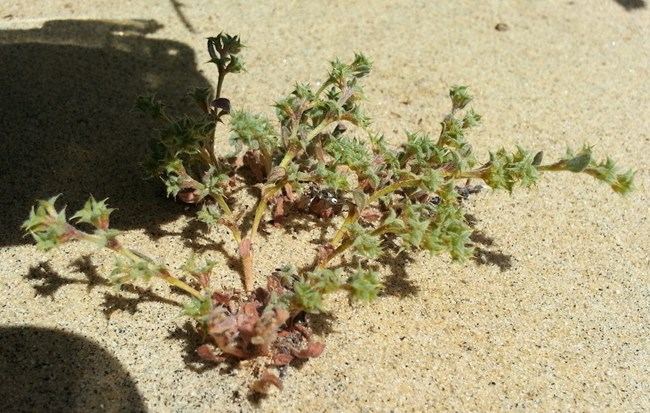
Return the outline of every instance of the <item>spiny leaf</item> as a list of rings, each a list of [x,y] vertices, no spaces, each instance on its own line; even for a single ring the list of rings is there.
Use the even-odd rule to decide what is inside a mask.
[[[116,209],[110,208],[106,205],[106,199],[97,202],[92,195],[87,201],[82,209],[76,212],[72,217],[77,219],[77,223],[87,223],[101,229],[107,229],[109,224],[109,215]]]

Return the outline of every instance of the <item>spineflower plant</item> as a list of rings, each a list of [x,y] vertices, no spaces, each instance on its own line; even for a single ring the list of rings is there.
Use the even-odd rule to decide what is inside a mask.
[[[591,146],[568,150],[559,160],[544,164],[542,151],[498,149],[480,160],[465,137],[482,118],[467,106],[472,99],[466,86],[455,86],[450,89],[451,110],[442,120],[440,133],[435,137],[425,133],[408,133],[401,146],[390,146],[382,135],[369,132],[370,118],[364,113],[361,80],[370,73],[371,63],[360,53],[349,63],[333,60],[327,77],[318,87],[298,83],[289,95],[275,102],[276,120],[254,113],[231,109],[231,102],[221,94],[227,74],[243,72],[240,38],[221,34],[208,39],[208,51],[218,73],[216,89],[195,89],[189,94],[199,109],[199,115],[171,118],[163,105],[152,97],[141,97],[135,107],[163,123],[159,134],[153,141],[146,167],[151,176],[162,178],[170,197],[197,206],[197,219],[212,227],[226,227],[237,245],[243,288],[236,290],[215,289],[209,282],[216,263],[212,261],[201,263],[192,255],[182,268],[184,275],[173,274],[165,265],[119,243],[120,231],[109,228],[110,207],[92,198],[68,220],[64,209],[55,209],[56,197],[40,201],[22,226],[36,241],[38,249],[49,250],[71,240],[89,241],[114,251],[118,258],[110,279],[117,285],[158,278],[188,294],[190,299],[183,312],[194,319],[207,342],[196,350],[203,359],[214,361],[262,359],[253,390],[264,393],[272,386],[283,387],[278,372],[295,360],[319,356],[325,346],[312,338],[307,315],[324,311],[323,296],[341,290],[353,300],[369,301],[375,299],[383,286],[374,262],[384,255],[424,249],[434,255],[444,253],[459,261],[472,256],[471,228],[465,217],[464,203],[469,196],[489,187],[509,191],[534,185],[544,172],[566,171],[587,174],[609,185],[616,193],[625,194],[632,190],[634,171],[620,172],[613,159],[594,160]],[[283,226],[283,218],[291,213],[311,217],[321,225],[334,225],[333,236],[316,248],[312,267],[300,270],[289,262],[262,280],[254,278],[255,241],[263,225]],[[243,225],[246,208],[237,198],[242,189],[251,189],[258,195],[251,224]],[[224,155],[215,152],[215,140],[224,139],[227,118],[234,152]],[[356,257],[357,266],[342,264],[344,255]],[[95,228],[89,233],[78,228],[78,223]]]

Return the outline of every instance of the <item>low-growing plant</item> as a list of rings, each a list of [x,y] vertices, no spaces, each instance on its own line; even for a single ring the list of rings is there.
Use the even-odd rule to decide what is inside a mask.
[[[199,116],[169,117],[163,104],[152,97],[141,97],[135,107],[164,123],[159,136],[153,140],[146,167],[151,176],[162,178],[169,196],[198,206],[197,219],[212,227],[226,226],[237,245],[243,282],[243,290],[213,289],[209,278],[217,263],[210,261],[201,263],[192,255],[183,267],[185,276],[174,275],[166,266],[118,242],[120,231],[109,227],[110,207],[92,197],[71,219],[95,228],[92,232],[82,231],[54,206],[57,197],[40,201],[22,226],[36,241],[39,249],[49,250],[71,240],[84,240],[115,251],[118,260],[110,278],[116,285],[159,278],[187,293],[191,299],[184,309],[208,341],[196,350],[203,359],[215,361],[263,358],[264,364],[252,389],[265,393],[270,385],[283,386],[275,370],[297,359],[319,356],[324,345],[312,339],[307,315],[324,311],[323,296],[343,290],[354,300],[369,301],[376,298],[382,287],[381,277],[371,264],[386,254],[422,250],[435,254],[447,253],[456,261],[472,256],[471,228],[464,212],[464,200],[487,187],[511,192],[517,187],[531,187],[544,172],[561,171],[582,172],[608,184],[616,193],[625,194],[632,190],[634,171],[620,172],[613,160],[594,161],[591,146],[568,150],[557,162],[543,163],[543,152],[532,152],[519,146],[513,153],[503,148],[489,153],[482,161],[465,138],[469,130],[480,123],[481,117],[467,106],[472,99],[466,86],[455,86],[450,89],[451,109],[441,122],[441,132],[435,137],[425,133],[407,133],[405,142],[393,148],[382,135],[369,132],[370,120],[362,108],[364,97],[360,81],[370,73],[371,64],[365,56],[357,53],[351,63],[333,60],[327,78],[317,87],[300,82],[289,95],[275,102],[276,119],[232,108],[229,100],[221,95],[225,75],[243,71],[240,38],[223,34],[208,39],[208,51],[218,73],[217,89],[196,89],[189,94],[200,110]],[[334,235],[315,250],[312,268],[299,270],[289,262],[262,280],[254,279],[255,240],[261,227],[268,221],[279,227],[288,214],[310,215],[321,225],[337,225]],[[229,119],[234,152],[226,155],[215,153],[215,140],[224,138],[219,125]],[[257,195],[251,224],[244,225],[245,206],[237,199],[243,188],[254,190]],[[342,264],[340,258],[347,255],[359,258],[356,266]]]

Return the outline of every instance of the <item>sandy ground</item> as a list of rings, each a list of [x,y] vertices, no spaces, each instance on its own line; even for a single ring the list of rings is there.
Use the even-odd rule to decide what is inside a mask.
[[[0,4],[0,406],[1,412],[188,412],[321,412],[650,411],[650,224],[648,217],[650,131],[650,10],[640,1],[586,0],[535,2],[518,0],[263,2],[224,1],[63,1],[34,2],[3,0]],[[452,265],[447,258],[415,254],[384,270],[386,290],[380,299],[368,305],[351,305],[338,295],[327,302],[334,318],[316,320],[320,336],[328,344],[322,357],[287,371],[284,390],[259,401],[249,397],[250,368],[207,367],[197,362],[180,309],[184,297],[157,283],[138,302],[135,289],[119,292],[102,280],[112,270],[112,256],[76,243],[47,254],[38,252],[18,228],[35,199],[57,194],[74,211],[91,192],[115,206],[113,226],[125,231],[123,242],[178,268],[193,249],[220,261],[218,284],[237,286],[237,277],[218,249],[232,255],[235,246],[217,233],[207,240],[192,230],[192,211],[163,198],[157,185],[141,179],[140,163],[155,125],[129,110],[136,95],[152,91],[181,112],[186,88],[212,83],[215,70],[206,62],[205,38],[223,30],[243,37],[248,73],[228,79],[224,91],[236,107],[272,115],[272,102],[290,91],[295,81],[319,82],[333,57],[349,59],[354,51],[362,51],[374,61],[374,72],[365,82],[373,128],[398,143],[406,130],[438,133],[438,124],[448,107],[448,86],[467,83],[476,98],[473,106],[485,121],[470,137],[477,150],[517,145],[544,150],[548,159],[561,155],[568,145],[594,144],[597,156],[607,154],[637,169],[637,192],[623,199],[588,177],[560,174],[546,177],[536,188],[513,194],[485,193],[472,199],[469,209],[476,222],[477,260]],[[257,268],[259,279],[283,262],[310,260],[318,230],[303,235],[275,231],[259,245]],[[497,23],[506,23],[508,31],[494,30]]]

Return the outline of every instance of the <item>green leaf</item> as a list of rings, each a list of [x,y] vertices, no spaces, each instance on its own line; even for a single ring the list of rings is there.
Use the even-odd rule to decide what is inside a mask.
[[[465,115],[462,122],[462,126],[464,129],[476,127],[480,125],[481,119],[481,115],[477,114],[473,109],[469,109]]]
[[[208,107],[209,102],[211,99],[213,92],[211,89],[212,88],[205,87],[201,88],[195,88],[190,91],[188,95],[199,107],[199,108],[205,112],[209,112]]]
[[[59,194],[46,200],[38,200],[38,205],[35,211],[32,206],[29,218],[20,226],[36,241],[38,249],[47,251],[67,241],[73,237],[74,233],[74,228],[69,225],[65,213],[65,207],[58,212],[55,207],[55,203],[59,196]]]
[[[589,165],[591,161],[591,147],[585,146],[577,155],[573,155],[573,153],[568,149],[564,162],[566,170],[576,173],[584,171]]]
[[[164,119],[165,117],[164,109],[165,105],[160,101],[156,100],[154,96],[139,96],[136,101],[134,105],[134,109],[144,113],[148,115],[154,119]]]
[[[516,153],[510,153],[502,148],[496,152],[490,152],[490,158],[489,167],[483,171],[481,177],[487,185],[495,189],[504,189],[511,193],[514,188],[514,186],[518,184],[524,187],[528,187],[534,185],[540,177],[537,168],[534,164],[535,158],[530,152],[518,146]]]
[[[197,219],[202,222],[211,226],[216,226],[220,224],[222,213],[218,206],[214,204],[203,204],[200,211],[198,212]]]
[[[438,171],[431,168],[426,168],[422,173],[420,178],[422,182],[423,187],[429,192],[434,193],[438,191],[445,181],[445,180]]]
[[[346,284],[351,297],[356,300],[369,302],[377,298],[377,296],[383,287],[377,272],[369,270],[359,269],[347,279]]]
[[[402,221],[405,225],[404,229],[398,233],[399,237],[409,246],[412,248],[419,248],[431,222],[431,219],[427,219],[421,212],[420,204],[413,204],[409,202],[404,205],[402,213]]]
[[[154,277],[158,276],[164,272],[166,267],[162,264],[157,264],[144,259],[137,260],[129,259],[125,260],[119,259],[116,262],[115,267],[112,271],[110,277],[111,281],[118,286],[119,286],[125,283],[131,283],[138,280],[142,280],[148,282]]]
[[[350,189],[350,182],[345,174],[342,174],[334,170],[327,169],[326,163],[320,162],[319,161],[314,172],[317,177],[320,178],[325,185],[330,188],[335,192],[337,192]]]
[[[106,202],[107,198],[101,201],[96,201],[92,195],[87,201],[82,209],[76,212],[72,217],[77,219],[77,223],[87,223],[101,229],[107,229],[109,225],[109,216],[115,209],[107,207]]]
[[[340,267],[334,270],[326,268],[321,269],[317,269],[307,274],[307,277],[312,286],[322,294],[330,293],[338,290],[343,286],[342,273],[343,271]]]
[[[346,226],[345,228],[348,232],[349,238],[353,240],[352,246],[357,254],[370,258],[375,258],[381,255],[382,252],[380,236],[371,234],[366,228],[355,222]]]
[[[208,320],[208,316],[212,308],[212,301],[210,296],[208,295],[201,298],[194,298],[184,306],[183,314],[189,316],[198,320],[204,322]]]
[[[631,192],[635,189],[634,184],[634,177],[637,171],[629,170],[624,173],[618,174],[615,182],[611,184],[613,190],[621,195],[626,195]]]
[[[457,110],[462,109],[473,99],[471,95],[467,92],[468,86],[455,85],[450,89],[449,94],[452,102],[452,106],[453,110]]]
[[[211,57],[210,62],[216,64],[221,72],[237,73],[243,70],[243,64],[236,55],[239,54],[244,46],[241,42],[239,36],[233,36],[223,33],[221,33],[214,37],[208,37],[207,42],[208,50]]]
[[[198,189],[201,189],[200,200],[208,196],[218,196],[223,195],[224,190],[223,188],[230,180],[230,176],[214,166],[210,166],[210,168],[203,174],[202,181],[203,187]]]
[[[117,230],[113,229],[97,229],[94,233],[97,237],[93,240],[96,245],[101,248],[106,247],[117,244],[117,237],[122,234],[122,231]]]
[[[207,260],[202,264],[198,264],[196,260],[196,256],[193,254],[188,257],[185,263],[181,267],[181,269],[196,277],[199,276],[210,274],[215,266],[217,265],[217,262],[212,260]]]
[[[372,64],[363,54],[359,53],[355,53],[355,57],[351,65],[351,70],[354,77],[359,78],[363,77],[369,74],[372,68]]]
[[[293,304],[297,307],[302,309],[306,312],[311,313],[318,313],[323,311],[323,305],[321,296],[321,292],[308,283],[302,282],[297,282],[293,284],[294,294],[292,297]]]
[[[231,143],[237,147],[239,152],[243,144],[252,150],[260,149],[265,157],[271,157],[278,148],[279,143],[278,136],[270,120],[266,117],[260,114],[254,114],[242,111],[234,111],[231,115],[230,125],[232,132],[231,139]]]

